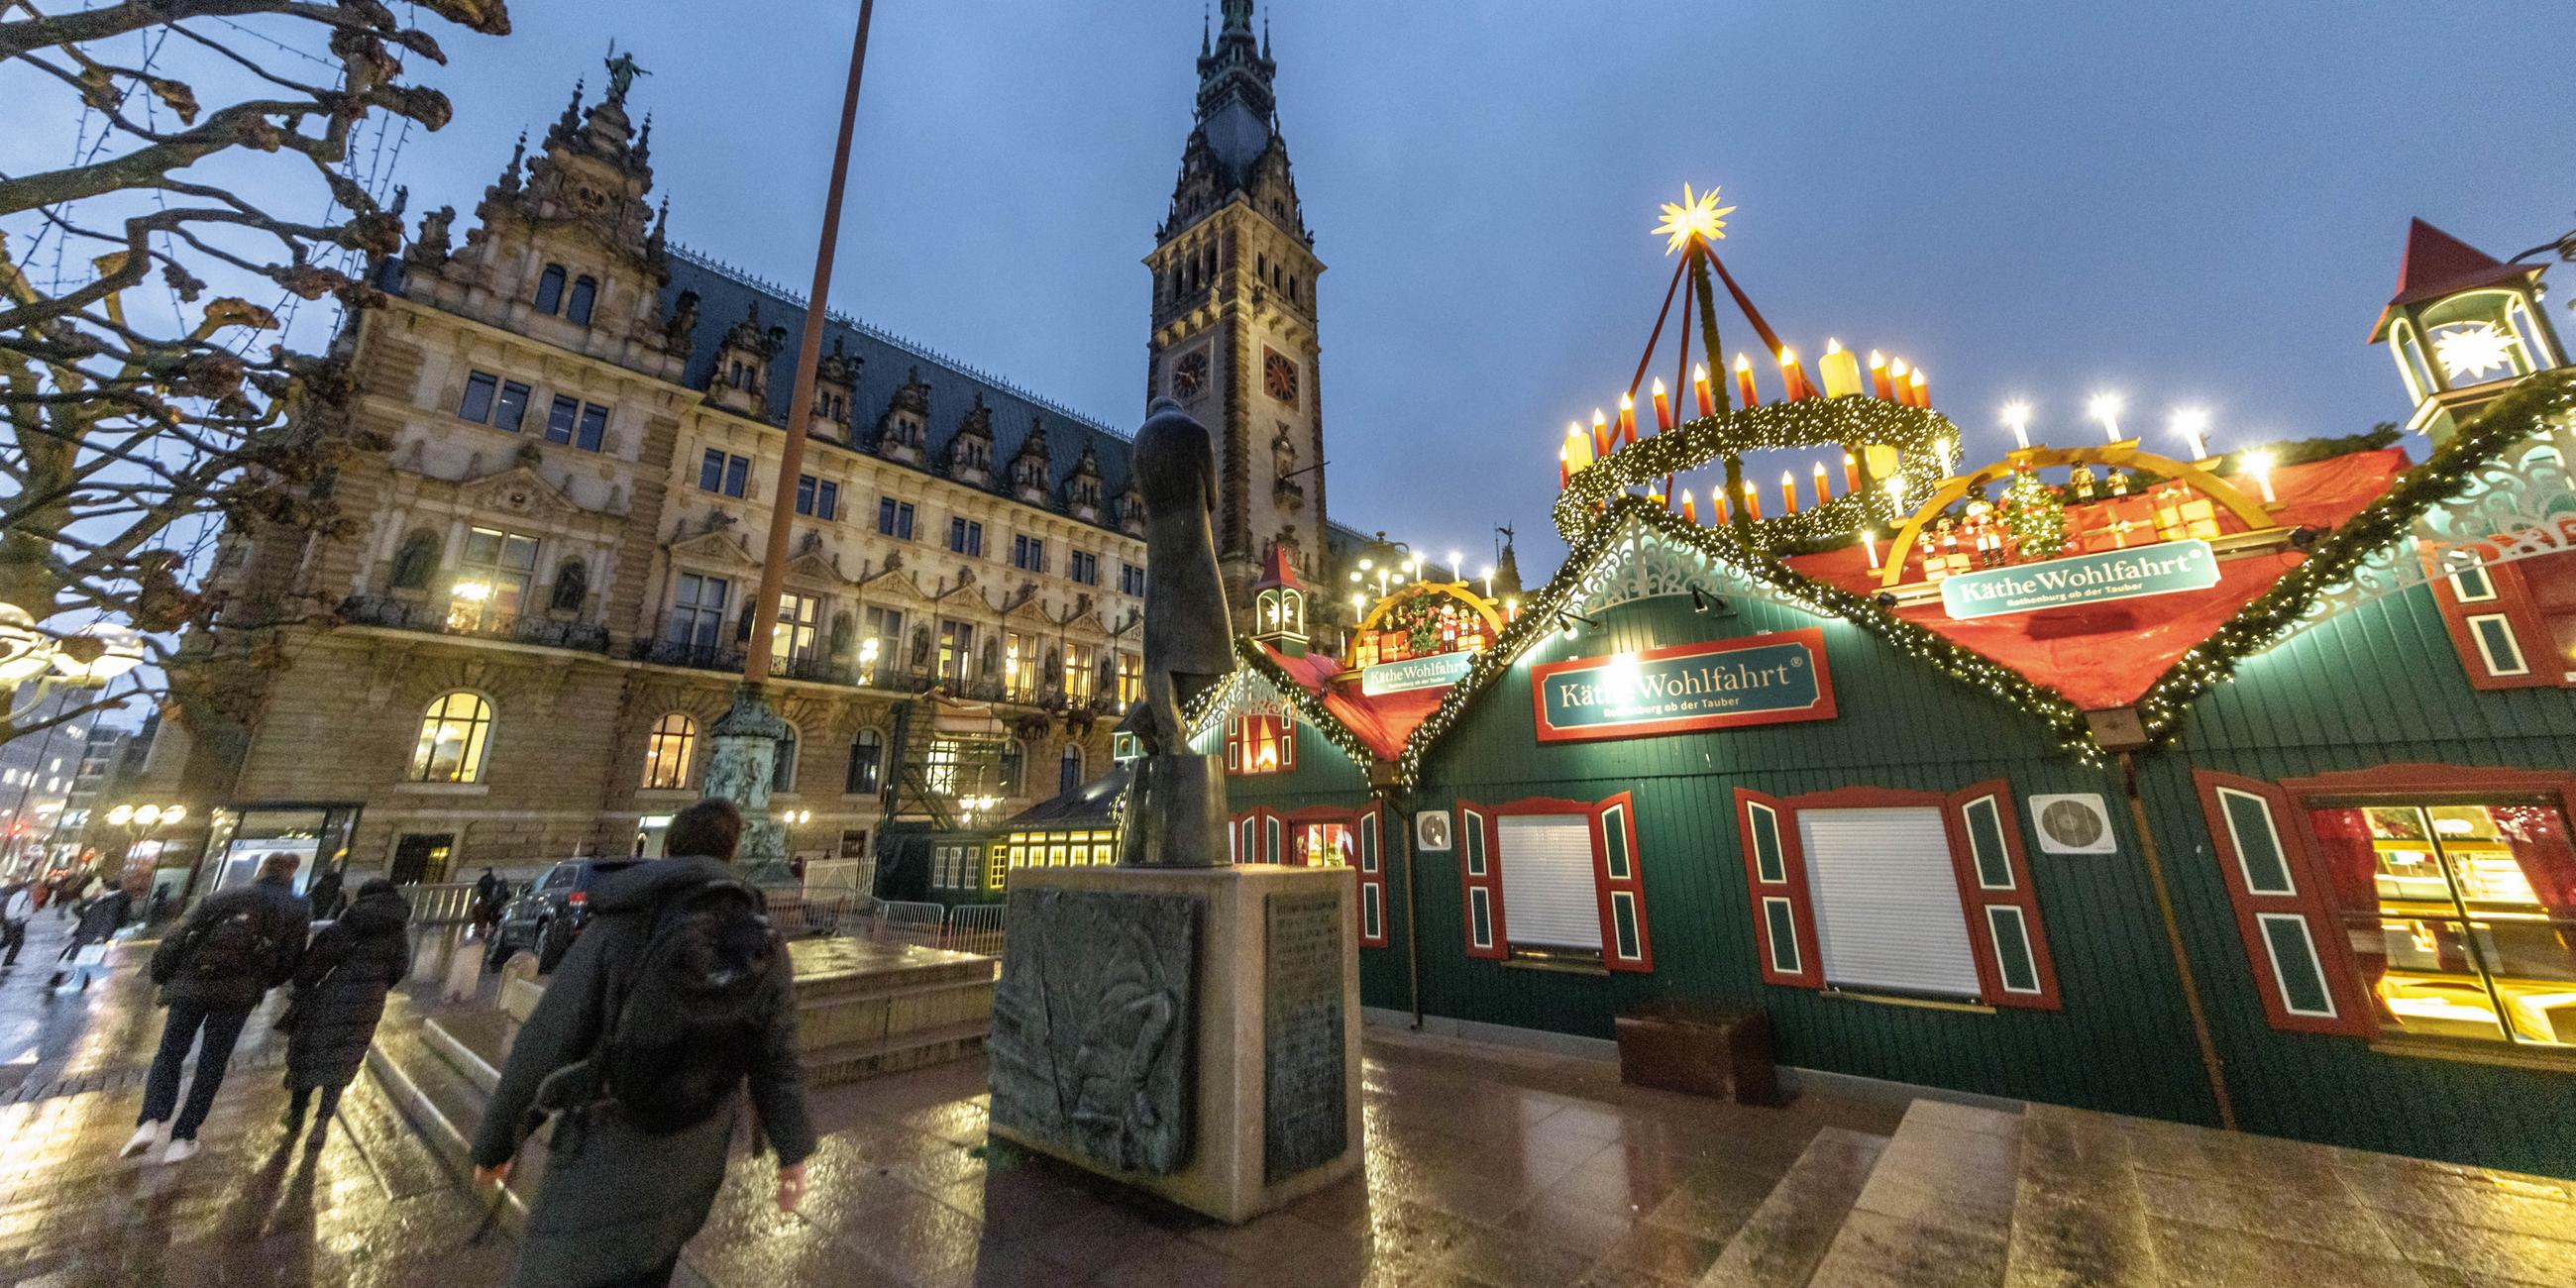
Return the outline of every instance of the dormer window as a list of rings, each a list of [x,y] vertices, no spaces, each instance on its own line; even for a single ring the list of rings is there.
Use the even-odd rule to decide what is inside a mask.
[[[598,284],[594,278],[584,275],[575,280],[572,286],[566,315],[569,321],[577,325],[587,326],[591,323],[598,291]]]
[[[567,272],[561,265],[549,264],[542,272],[535,296],[534,305],[537,311],[551,316],[558,312],[567,281]]]

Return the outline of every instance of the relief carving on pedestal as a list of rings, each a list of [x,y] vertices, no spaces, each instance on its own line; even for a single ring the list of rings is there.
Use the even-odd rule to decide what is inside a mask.
[[[1005,966],[993,1002],[990,1118],[995,1123],[1104,1169],[1168,1176],[1187,1166],[1193,1149],[1193,971],[1198,935],[1198,901],[1188,896],[1039,889],[1012,893]]]

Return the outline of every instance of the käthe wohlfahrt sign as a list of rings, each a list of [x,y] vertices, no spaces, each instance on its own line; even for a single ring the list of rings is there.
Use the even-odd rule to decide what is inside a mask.
[[[1952,574],[1941,582],[1943,607],[1952,619],[1969,619],[2100,603],[2210,588],[2221,580],[2214,552],[2206,541],[2187,538],[2128,550],[2095,553],[2007,567]]]
[[[1833,718],[1837,715],[1822,630],[1804,629],[1752,637],[1543,664],[1532,669],[1532,691],[1539,742],[1606,739]]]

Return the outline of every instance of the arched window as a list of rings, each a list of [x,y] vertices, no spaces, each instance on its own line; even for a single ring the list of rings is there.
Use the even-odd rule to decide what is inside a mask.
[[[1016,796],[1022,791],[1025,774],[1026,744],[1014,738],[1006,743],[1001,754],[999,774],[1001,793],[1007,796]]]
[[[679,789],[686,788],[696,735],[695,722],[686,715],[674,712],[660,716],[650,733],[642,786],[646,789]]]
[[[858,730],[852,741],[845,781],[845,792],[855,795],[877,793],[881,782],[883,751],[883,736],[874,728]]]
[[[1082,781],[1083,757],[1081,748],[1075,744],[1068,743],[1062,748],[1059,770],[1059,795],[1070,794],[1080,786]]]
[[[422,718],[409,775],[410,781],[428,783],[479,783],[492,722],[492,706],[481,696],[463,690],[444,694],[430,704]]]
[[[542,272],[534,301],[537,311],[550,315],[555,314],[559,308],[567,279],[566,270],[559,264],[550,264]]]
[[[427,531],[415,531],[405,539],[393,561],[390,582],[391,588],[403,590],[426,590],[435,576],[439,547],[437,535]]]
[[[774,746],[773,771],[771,790],[776,793],[793,792],[796,785],[800,739],[795,727],[789,724]]]
[[[587,597],[587,567],[580,559],[566,559],[558,566],[552,584],[550,606],[555,612],[576,613],[582,609]]]
[[[566,312],[568,320],[578,325],[588,326],[591,322],[599,286],[594,278],[584,274],[573,282]]]

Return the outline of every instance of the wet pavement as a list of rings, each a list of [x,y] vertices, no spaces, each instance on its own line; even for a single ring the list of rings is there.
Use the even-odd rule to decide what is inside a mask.
[[[981,1064],[952,1064],[816,1092],[823,1141],[804,1210],[783,1216],[770,1206],[769,1161],[741,1155],[713,1218],[686,1254],[678,1283],[722,1288],[1020,1285],[1339,1285],[1642,1288],[1770,1284],[2276,1284],[2310,1266],[2337,1282],[2435,1288],[2576,1282],[2576,1185],[2068,1111],[1995,1112],[1864,1093],[1811,1090],[1784,1109],[1760,1109],[1623,1087],[1610,1064],[1370,1029],[1364,1080],[1369,1146],[1365,1175],[1242,1227],[1226,1227],[986,1140]],[[506,1283],[514,1248],[505,1233],[474,1241],[484,1214],[367,1074],[360,1077],[325,1148],[309,1156],[276,1125],[284,1097],[275,1073],[250,1056],[229,1077],[196,1160],[170,1167],[118,1161],[158,1020],[134,949],[86,996],[42,989],[61,930],[43,925],[0,988],[0,1066],[20,1089],[0,1107],[0,1288],[321,1284],[431,1288]]]

